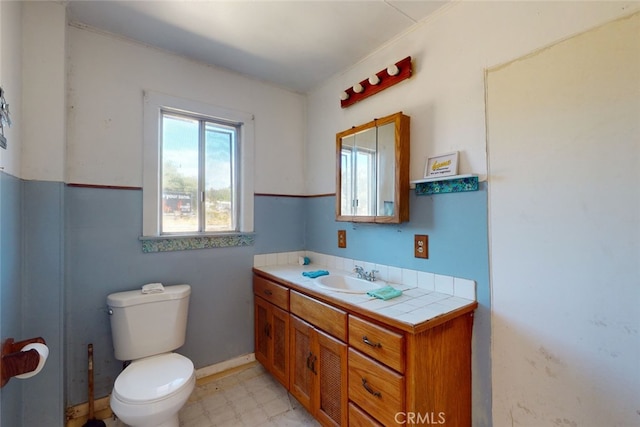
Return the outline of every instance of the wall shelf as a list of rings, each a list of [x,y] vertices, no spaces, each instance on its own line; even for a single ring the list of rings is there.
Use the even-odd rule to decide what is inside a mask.
[[[416,195],[425,195],[462,192],[477,191],[479,187],[478,184],[478,176],[469,174],[470,175],[458,175],[447,177],[428,178],[412,181],[410,182],[411,188],[415,188]]]

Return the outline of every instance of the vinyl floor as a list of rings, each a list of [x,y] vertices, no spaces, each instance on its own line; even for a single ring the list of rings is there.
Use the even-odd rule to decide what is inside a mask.
[[[275,427],[315,427],[321,425],[303,408],[259,363],[255,362],[226,372],[198,380],[196,387],[189,400],[179,413],[180,427],[216,427],[220,426]],[[105,420],[107,427],[125,427],[119,420]]]

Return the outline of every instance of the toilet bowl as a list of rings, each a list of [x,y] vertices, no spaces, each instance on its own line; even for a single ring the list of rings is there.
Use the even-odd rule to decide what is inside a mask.
[[[131,427],[179,427],[178,413],[189,397],[195,386],[194,365],[188,358],[173,352],[184,344],[185,340],[188,312],[188,307],[191,289],[188,284],[161,287],[160,292],[148,293],[137,290],[120,292],[108,295],[107,301],[116,360],[132,361],[116,379],[110,401],[111,409],[120,420]]]
[[[116,379],[111,397],[110,405],[114,413],[122,422],[132,427],[179,427],[178,412],[187,401],[195,386],[195,372],[193,364],[189,359],[176,353],[167,353],[134,360]]]

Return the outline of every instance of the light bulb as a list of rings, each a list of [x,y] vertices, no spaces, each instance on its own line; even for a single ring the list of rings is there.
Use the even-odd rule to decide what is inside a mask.
[[[343,91],[342,93],[341,91],[340,98],[343,101],[347,101],[345,100],[349,99],[349,94],[345,91]]]
[[[387,72],[389,76],[394,76],[398,74],[399,73],[399,69],[397,65],[393,64],[395,65],[392,65],[387,68]]]
[[[355,93],[359,93],[363,92],[364,88],[361,83],[356,83],[352,88]]]
[[[371,85],[376,85],[380,83],[380,79],[377,75],[373,74],[375,75],[370,76],[368,80]]]

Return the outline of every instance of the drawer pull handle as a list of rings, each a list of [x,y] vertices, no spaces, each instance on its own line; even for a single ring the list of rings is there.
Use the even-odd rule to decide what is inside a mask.
[[[271,325],[268,323],[266,323],[264,329],[265,336],[270,338],[270,329]]]
[[[367,336],[363,336],[362,339],[363,342],[368,345],[375,348],[382,348],[382,347],[381,343],[375,343],[369,340]]]
[[[312,372],[317,375],[317,373],[315,369],[315,363],[317,359],[317,357],[310,352],[309,356],[307,358],[307,368]]]
[[[271,290],[266,289],[263,291],[265,295],[270,296],[273,294]]]
[[[366,379],[364,378],[362,378],[362,385],[366,390],[368,392],[374,396],[380,398],[381,398],[381,393],[372,389],[371,388],[368,384]]]

